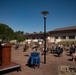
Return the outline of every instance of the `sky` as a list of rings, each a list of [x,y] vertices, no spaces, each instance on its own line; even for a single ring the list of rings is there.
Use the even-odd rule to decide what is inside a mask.
[[[44,15],[40,13],[43,11],[47,11],[50,13],[46,15],[46,31],[50,31],[54,29],[59,28],[71,26],[75,26],[76,24],[76,0],[0,0],[0,23],[6,24],[7,25],[13,29],[15,31],[24,31],[26,34],[27,32],[30,33],[44,31]]]

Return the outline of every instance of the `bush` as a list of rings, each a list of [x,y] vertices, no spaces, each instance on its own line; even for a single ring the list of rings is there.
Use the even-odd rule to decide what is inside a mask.
[[[63,44],[65,46],[72,45],[70,44],[75,44],[76,46],[76,41],[61,41],[57,43],[59,44]]]

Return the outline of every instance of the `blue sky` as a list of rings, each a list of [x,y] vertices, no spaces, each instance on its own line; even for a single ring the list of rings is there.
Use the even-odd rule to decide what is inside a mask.
[[[54,29],[63,27],[72,26],[76,25],[76,0],[0,0],[0,23],[2,23],[6,24],[10,27],[15,31],[24,31],[25,33],[28,32],[30,33],[44,31],[44,22],[43,15],[40,13],[45,10],[49,12],[48,16],[47,14],[46,25],[46,31],[50,31]]]

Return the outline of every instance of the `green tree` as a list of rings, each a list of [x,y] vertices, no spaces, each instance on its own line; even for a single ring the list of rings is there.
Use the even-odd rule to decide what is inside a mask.
[[[14,32],[13,29],[8,26],[8,25],[0,23],[0,39],[2,39],[2,41],[8,41],[12,40],[14,36]]]
[[[21,35],[25,33],[22,31],[16,31],[15,34],[17,35]]]
[[[23,37],[24,32],[22,31],[16,31],[14,37],[15,40],[16,38],[17,42],[23,42],[25,39],[24,35]]]
[[[26,38],[22,35],[21,35],[17,37],[17,42],[23,42],[25,39]]]

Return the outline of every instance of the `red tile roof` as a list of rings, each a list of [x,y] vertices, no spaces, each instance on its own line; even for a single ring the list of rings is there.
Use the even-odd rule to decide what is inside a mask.
[[[70,26],[68,27],[58,28],[51,31],[59,31],[70,30],[75,30],[76,28],[76,26]]]

